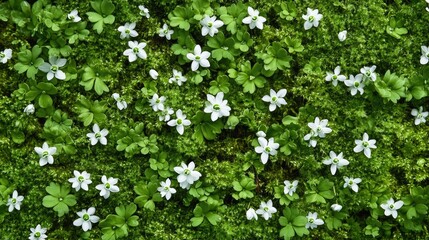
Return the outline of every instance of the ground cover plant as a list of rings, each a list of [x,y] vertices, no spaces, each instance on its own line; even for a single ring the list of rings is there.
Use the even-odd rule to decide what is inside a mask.
[[[254,1],[158,0],[30,1],[8,0],[0,4],[0,239],[356,239],[428,239],[429,180],[428,113],[429,75],[428,2],[421,0],[315,0]]]

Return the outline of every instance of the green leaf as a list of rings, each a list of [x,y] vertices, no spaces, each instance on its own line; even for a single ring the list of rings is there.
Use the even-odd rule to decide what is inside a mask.
[[[115,20],[115,17],[112,15],[110,15],[106,17],[103,19],[103,22],[106,24],[113,24]]]
[[[210,212],[205,215],[210,223],[213,225],[217,225],[217,224],[221,219],[221,217],[217,214]]]
[[[64,214],[69,212],[69,207],[67,206],[68,205],[62,202],[60,202],[55,206],[54,206],[53,210],[57,212],[58,212],[58,217],[62,217]]]
[[[102,16],[99,14],[95,12],[88,12],[86,13],[88,16],[88,20],[91,22],[96,23],[102,20],[103,20],[103,16]]]
[[[280,230],[280,237],[284,237],[284,239],[289,239],[295,236],[295,232],[293,227],[291,227],[293,226],[289,224],[287,225]]]
[[[406,214],[406,215],[408,219],[412,219],[413,217],[417,217],[417,215],[416,208],[414,207],[410,207],[412,208],[409,208]]]
[[[58,204],[59,202],[57,197],[54,197],[50,195],[48,195],[43,198],[43,200],[42,205],[48,208],[51,208]]]
[[[204,217],[195,217],[191,218],[191,223],[193,227],[199,226],[203,221],[204,219]]]
[[[114,11],[115,7],[115,5],[111,2],[113,1],[107,0],[103,0],[101,3],[101,13],[105,16],[109,15]]]
[[[51,106],[52,106],[53,102],[52,98],[48,95],[43,93],[43,94],[40,95],[38,102],[41,108],[47,108]]]
[[[104,81],[98,78],[96,78],[94,86],[94,88],[98,95],[102,95],[104,91],[105,92],[109,92],[109,87],[108,89],[107,85],[103,82]]]
[[[301,227],[305,226],[307,222],[308,222],[306,217],[304,216],[298,216],[294,218],[292,223],[294,226]]]
[[[15,130],[11,132],[13,142],[18,143],[16,144],[20,144],[24,142],[25,140],[25,134],[21,131]]]

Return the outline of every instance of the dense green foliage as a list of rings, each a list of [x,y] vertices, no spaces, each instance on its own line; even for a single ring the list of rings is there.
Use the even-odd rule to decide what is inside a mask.
[[[429,68],[420,64],[421,46],[428,45],[429,15],[424,0],[319,0],[251,1],[244,4],[240,1],[168,0],[97,0],[90,4],[85,1],[45,0],[32,1],[8,0],[0,4],[0,51],[10,47],[14,56],[5,64],[0,64],[0,239],[24,239],[38,223],[47,228],[48,239],[112,239],[123,237],[131,239],[281,239],[299,235],[306,239],[364,239],[373,237],[383,239],[428,239],[429,173],[429,128],[427,122],[416,126],[410,109],[422,107],[429,109]],[[363,95],[352,96],[343,82],[334,86],[324,78],[338,65],[346,76],[358,74],[362,67],[376,65],[377,80],[368,84]],[[154,93],[165,96],[167,106],[183,111],[192,122],[181,135],[160,119],[148,104]],[[212,122],[209,114],[203,112],[207,94],[224,93],[232,115]],[[258,145],[256,132],[263,130],[280,145],[279,152],[264,165],[255,150]],[[202,176],[189,190],[180,188],[174,167],[193,161]],[[332,132],[312,147],[303,139],[315,117],[328,120]],[[67,58],[67,63],[62,69],[68,77],[64,80],[48,80],[39,67],[52,56]],[[186,54],[192,52],[196,43],[210,53],[210,67],[193,72]],[[246,220],[246,210],[272,199],[277,211],[271,219]],[[94,206],[99,220],[88,233],[73,225],[77,212]],[[146,43],[147,58],[130,63],[123,53],[129,40]],[[118,178],[120,191],[104,199],[95,188],[103,175]],[[201,35],[200,21],[205,14],[216,17],[226,23],[213,37]],[[370,159],[353,151],[356,139],[361,139],[364,132],[378,141]],[[323,160],[329,157],[329,151],[342,152],[350,164],[333,176]],[[44,141],[57,148],[54,164],[41,167],[34,147],[41,147]],[[270,112],[263,96],[283,88],[287,89],[287,105]],[[89,191],[75,191],[67,180],[73,177],[73,170],[91,172]],[[86,135],[95,123],[109,130],[107,145],[91,145]],[[318,9],[323,16],[318,27],[305,31],[302,17],[308,8]],[[249,5],[267,19],[262,30],[243,24]],[[396,219],[385,215],[380,205],[391,198],[405,202]],[[24,198],[20,211],[8,212],[6,203],[15,188]],[[155,189],[169,177],[176,192],[168,202]],[[137,38],[121,39],[117,27],[136,21]],[[305,229],[307,212],[315,212],[326,223],[314,229]],[[343,187],[343,176],[362,178],[358,193]],[[296,194],[291,196],[283,194],[284,180],[299,180]],[[174,68],[180,71],[189,79],[180,86],[168,82]],[[171,41],[158,36],[158,31],[165,22],[174,30]],[[128,109],[119,111],[111,93],[119,93],[128,104]],[[78,23],[71,22],[66,15],[76,8],[83,20]],[[150,10],[150,18],[140,16],[138,5],[145,5]],[[31,102],[35,105],[36,113],[28,116],[22,110]],[[341,43],[336,35],[343,30],[348,30],[347,39]],[[334,202],[343,205],[341,212],[333,212],[330,207]],[[149,76],[149,69],[156,69],[160,75],[156,81]]]

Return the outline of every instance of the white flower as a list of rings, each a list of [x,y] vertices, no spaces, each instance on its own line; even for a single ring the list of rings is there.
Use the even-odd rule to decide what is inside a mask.
[[[284,100],[285,94],[286,96],[287,90],[285,89],[281,89],[277,92],[276,92],[272,89],[270,89],[270,95],[267,95],[263,96],[262,100],[270,103],[269,107],[269,111],[271,112],[275,110],[277,107],[281,107],[281,105],[285,105],[288,103]]]
[[[349,164],[349,161],[343,158],[343,154],[342,152],[338,155],[336,155],[336,153],[332,151],[330,151],[329,156],[330,154],[330,158],[323,161],[323,164],[332,166],[330,168],[332,176],[333,174],[334,176],[338,167],[338,169]]]
[[[178,118],[168,121],[167,124],[168,125],[172,127],[176,126],[176,129],[177,131],[181,136],[184,132],[184,126],[189,126],[191,123],[191,121],[187,119],[185,114],[183,114],[181,109],[180,109],[176,111],[176,117]]]
[[[207,94],[207,98],[208,102],[206,102],[206,106],[204,110],[205,113],[211,113],[211,119],[214,123],[217,119],[225,116],[229,116],[231,108],[227,105],[228,101],[227,100],[223,100],[224,94],[223,92],[218,92],[215,98],[212,94]]]
[[[183,162],[181,163],[181,167],[179,166],[174,167],[174,171],[179,174],[177,178],[177,180],[182,188],[185,189],[189,189],[192,184],[196,181],[202,176],[200,172],[196,171],[194,171],[195,165],[193,161],[187,165]]]
[[[168,26],[165,22],[163,26],[158,32],[160,37],[166,37],[167,40],[170,40],[171,38],[171,36],[174,32],[174,30],[169,30]]]
[[[202,26],[202,36],[206,36],[208,34],[213,37],[218,31],[218,28],[222,27],[225,24],[220,20],[216,20],[216,16],[210,17],[207,14],[200,22],[200,23]]]
[[[120,26],[117,30],[121,32],[120,37],[122,39],[131,37],[135,37],[139,35],[138,34],[134,29],[136,25],[136,23],[134,22],[132,23],[125,23],[125,25],[124,26]]]
[[[262,201],[258,210],[256,210],[256,213],[260,215],[266,220],[267,220],[272,217],[272,214],[277,212],[277,209],[274,207],[273,206],[272,200],[267,200],[269,201],[265,202]]]
[[[174,113],[174,110],[170,107],[166,107],[165,109],[160,112],[159,117],[159,121],[164,121],[168,122],[169,121],[171,117],[170,115]]]
[[[325,134],[332,132],[332,129],[328,127],[327,128],[328,120],[326,119],[324,119],[320,121],[319,117],[316,117],[314,123],[308,123],[308,127],[310,127],[311,131],[310,133],[304,136],[304,140],[307,141],[309,141],[309,144],[313,147],[315,147],[317,143],[317,140],[314,138],[317,137],[324,138],[325,136]]]
[[[421,50],[422,54],[420,59],[420,63],[423,65],[427,64],[429,60],[429,48],[426,46],[421,46]],[[1,58],[1,53],[0,55],[0,60]]]
[[[156,70],[152,69],[149,71],[149,75],[152,76],[150,77],[156,80],[157,79],[159,74],[158,73]]]
[[[256,27],[262,30],[263,28],[263,24],[266,20],[266,18],[261,16],[259,16],[259,12],[258,10],[254,10],[253,8],[249,6],[248,8],[248,12],[249,16],[245,17],[242,21],[242,23],[247,24],[249,25],[250,29],[254,29]]]
[[[138,13],[142,16],[145,16],[146,18],[150,18],[149,10],[142,5],[139,5],[138,8],[140,9],[140,13]]]
[[[58,58],[54,56],[51,56],[49,59],[49,63],[44,62],[40,67],[39,65],[39,69],[44,72],[47,73],[47,78],[49,81],[53,79],[54,77],[60,80],[62,80],[66,79],[66,77],[65,73],[61,70],[59,68],[64,66],[66,64],[67,60],[63,58]]]
[[[398,213],[397,212],[404,204],[404,202],[400,200],[395,202],[392,197],[385,203],[381,204],[381,207],[385,210],[384,212],[385,216],[390,216],[391,214],[393,218],[397,218]]]
[[[5,50],[0,52],[0,62],[4,63],[3,64],[7,62],[8,60],[12,58],[12,50],[10,49],[5,49]]]
[[[347,30],[345,30],[338,33],[338,39],[342,42],[346,40],[347,36]]]
[[[415,109],[412,109],[411,114],[411,115],[416,117],[414,123],[416,124],[414,125],[419,125],[421,123],[425,123],[426,121],[426,119],[424,119],[428,116],[428,112],[423,112],[423,107],[421,106],[420,105],[419,110]]]
[[[54,159],[52,155],[56,153],[57,148],[55,147],[49,147],[47,143],[48,142],[44,142],[42,146],[42,148],[38,147],[35,147],[34,149],[39,156],[40,157],[39,164],[41,166],[43,166],[47,164],[48,163],[53,165]]]
[[[109,198],[110,194],[110,192],[119,192],[119,188],[114,184],[117,184],[118,180],[119,179],[110,177],[107,179],[108,178],[104,175],[103,174],[101,181],[102,179],[102,184],[97,185],[95,189],[100,190],[100,196],[102,196],[106,199]]]
[[[24,110],[24,114],[25,113],[28,115],[33,114],[35,112],[35,108],[33,104],[30,104],[26,106]]]
[[[144,49],[145,48],[147,44],[143,42],[141,43],[136,42],[138,41],[129,41],[127,45],[131,48],[126,50],[123,53],[124,56],[128,56],[129,62],[133,62],[138,59],[136,58],[138,57],[142,59],[146,59],[147,57],[147,55]]]
[[[77,215],[80,217],[74,221],[73,224],[75,226],[82,226],[83,231],[85,231],[85,232],[92,229],[92,223],[96,223],[98,222],[100,218],[99,217],[94,215],[95,211],[95,209],[94,207],[90,207],[88,210],[84,209],[81,210],[83,211],[77,212]]]
[[[352,96],[356,95],[357,91],[359,91],[361,95],[364,93],[364,89],[365,85],[362,80],[363,80],[363,76],[362,74],[358,74],[354,77],[353,75],[350,75],[349,79],[344,81],[345,85],[349,87]]]
[[[89,139],[91,141],[91,145],[95,145],[96,144],[100,141],[100,142],[102,145],[106,145],[107,143],[107,139],[106,137],[108,134],[109,133],[107,129],[104,129],[100,131],[98,124],[94,124],[93,129],[93,133],[89,133],[86,135]]]
[[[85,171],[84,170],[81,174],[79,171],[75,170],[73,171],[75,177],[73,178],[68,179],[69,182],[72,183],[72,188],[73,188],[77,191],[78,191],[82,188],[83,190],[88,191],[88,184],[91,184],[92,182],[90,179],[90,174]]]
[[[325,73],[328,75],[325,78],[326,81],[332,81],[333,85],[336,86],[337,86],[339,80],[340,81],[342,82],[346,80],[346,76],[342,75],[340,75],[341,71],[341,67],[339,66],[338,66],[334,69],[334,73],[329,72]]]
[[[194,48],[194,53],[189,53],[186,55],[188,59],[192,61],[191,67],[192,71],[194,71],[198,70],[199,66],[204,67],[210,67],[210,62],[209,64],[208,58],[211,54],[207,51],[204,51],[202,52],[200,45],[196,45]]]
[[[35,227],[37,228],[30,228],[31,233],[30,234],[29,240],[43,240],[47,238],[47,235],[45,234],[47,231],[47,229],[46,228],[42,228],[40,224],[39,224]]]
[[[164,103],[166,99],[164,96],[159,97],[158,94],[155,93],[150,101],[150,105],[153,109],[155,111],[163,111],[164,109]]]
[[[258,140],[260,146],[255,147],[255,152],[259,154],[261,154],[261,160],[263,164],[266,164],[270,155],[276,155],[277,153],[277,149],[279,148],[279,144],[274,142],[274,138],[270,138],[268,141],[263,137],[259,137]]]
[[[256,212],[253,208],[251,208],[246,211],[246,216],[248,220],[252,220],[253,219],[257,220],[258,218],[258,216]]]
[[[376,66],[374,65],[370,67],[366,67],[366,66],[360,69],[360,71],[365,77],[365,79],[372,79],[370,80],[375,81],[377,77],[375,72]]]
[[[24,198],[23,196],[19,196],[17,191],[15,189],[14,191],[11,198],[9,198],[7,203],[6,206],[9,206],[8,211],[11,212],[15,209],[18,210],[20,210],[20,207]]]
[[[266,133],[262,131],[258,131],[256,134],[257,137],[266,137]]]
[[[318,219],[317,216],[317,212],[311,213],[313,212],[309,212],[307,216],[307,221],[308,221],[305,226],[307,229],[309,228],[313,229],[318,227],[319,225],[323,225],[324,223],[325,222],[321,219]]]
[[[113,93],[112,95],[112,99],[113,98],[116,100],[118,109],[121,110],[126,109],[127,107],[127,102],[121,98],[119,94],[117,93]]]
[[[307,30],[308,30],[314,26],[314,27],[318,27],[320,19],[321,20],[323,16],[323,15],[318,13],[318,9],[312,10],[314,9],[308,8],[307,9],[307,13],[306,15],[302,15],[302,18],[307,21],[304,24],[304,29]]]
[[[170,179],[168,177],[165,182],[163,180],[161,183],[161,187],[159,187],[156,189],[160,192],[161,196],[166,198],[166,200],[169,200],[171,197],[171,195],[176,193],[176,191],[175,189],[170,187],[171,183]]]
[[[342,207],[341,205],[337,204],[333,204],[332,203],[331,208],[333,211],[337,211],[337,212],[341,211]]]
[[[82,20],[81,19],[78,15],[78,11],[75,9],[71,11],[67,16],[68,19],[74,22],[78,22]]]
[[[376,142],[377,141],[373,139],[369,140],[369,137],[367,133],[365,132],[363,135],[363,139],[361,140],[355,140],[355,144],[358,145],[352,150],[357,153],[363,151],[364,151],[364,153],[367,158],[371,158],[371,148],[376,148],[375,144]]]
[[[297,188],[298,182],[299,181],[295,180],[291,183],[291,182],[287,180],[285,181],[284,182],[285,186],[284,187],[284,193],[285,195],[288,194],[291,196],[294,194]]]
[[[358,185],[361,181],[361,179],[359,178],[354,178],[344,177],[345,182],[343,186],[344,188],[349,187],[355,192],[358,192]]]
[[[169,80],[169,84],[170,83],[176,82],[180,87],[182,84],[182,83],[187,81],[187,78],[183,76],[182,77],[182,72],[178,71],[174,69],[173,70],[173,78],[172,76]]]

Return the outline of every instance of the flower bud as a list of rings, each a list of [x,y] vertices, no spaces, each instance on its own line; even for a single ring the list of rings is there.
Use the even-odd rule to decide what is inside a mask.
[[[159,75],[157,71],[153,69],[152,68],[149,72],[150,75],[153,79],[157,79],[158,75]]]
[[[35,111],[34,105],[32,104],[30,104],[26,106],[24,110],[24,114],[25,113],[28,115],[33,114]]]
[[[335,211],[339,212],[342,208],[342,206],[338,204],[332,204],[331,207],[332,210]]]
[[[342,42],[346,40],[347,34],[347,30],[343,30],[345,31],[341,31],[338,35],[338,39]]]

